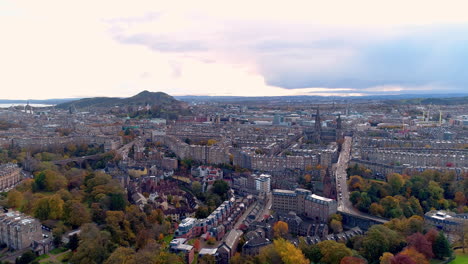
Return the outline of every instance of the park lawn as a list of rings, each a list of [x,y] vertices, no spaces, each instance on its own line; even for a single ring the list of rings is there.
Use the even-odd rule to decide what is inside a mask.
[[[49,254],[55,255],[59,254],[68,250],[69,249],[64,248],[60,247],[62,248],[56,248],[52,250],[49,251]]]
[[[452,261],[448,264],[464,264],[468,263],[468,254],[464,254],[466,255],[457,255],[455,260]]]
[[[48,254],[45,254],[38,256],[35,260],[39,261],[42,260],[46,259],[50,257]]]

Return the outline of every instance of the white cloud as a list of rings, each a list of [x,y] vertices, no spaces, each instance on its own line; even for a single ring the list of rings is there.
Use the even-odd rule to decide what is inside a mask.
[[[130,96],[144,89],[166,92],[173,95],[192,94],[225,95],[294,95],[310,93],[319,94],[357,94],[361,92],[353,88],[308,88],[289,90],[267,84],[287,68],[318,69],[317,76],[340,73],[345,62],[356,60],[356,47],[361,47],[371,41],[384,41],[409,33],[401,29],[407,26],[458,23],[463,24],[468,23],[464,1],[454,1],[449,4],[438,1],[282,1],[154,1],[10,1],[0,0],[0,85],[2,98],[37,98],[99,96]],[[275,43],[276,47],[255,49],[262,44]],[[319,45],[316,47],[300,47],[302,43]],[[292,59],[278,61],[283,55]],[[286,49],[273,49],[284,44]]]

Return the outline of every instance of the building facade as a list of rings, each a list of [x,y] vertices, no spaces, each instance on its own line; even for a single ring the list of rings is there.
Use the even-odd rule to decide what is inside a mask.
[[[8,189],[13,187],[22,180],[21,168],[19,168],[17,164],[12,163],[8,163],[6,164],[0,165],[0,191],[4,191]]]
[[[12,211],[8,212],[4,212],[0,213],[0,243],[4,244],[8,247],[15,250],[20,250],[25,249],[32,246],[35,241],[39,241],[43,239],[42,234],[41,226],[40,221],[36,219],[16,211]]]
[[[272,191],[272,196],[273,200],[272,205],[273,210],[280,213],[287,213],[291,211],[295,212],[299,215],[302,215],[309,218],[326,222],[331,214],[335,214],[337,211],[337,204],[336,200],[331,199],[313,194],[309,190],[297,188],[293,191],[287,190],[276,189]]]

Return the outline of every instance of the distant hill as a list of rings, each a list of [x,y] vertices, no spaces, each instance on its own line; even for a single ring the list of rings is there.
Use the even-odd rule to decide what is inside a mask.
[[[60,104],[59,103],[56,108],[67,109],[72,106],[78,109],[88,108],[109,107],[122,106],[120,107],[129,106],[142,106],[149,105],[151,106],[156,105],[161,107],[166,106],[173,108],[174,107],[182,107],[184,103],[177,100],[171,96],[165,93],[161,92],[154,92],[144,91],[136,95],[128,98],[102,97],[86,98]]]
[[[392,104],[396,104],[405,105],[409,104],[416,105],[422,104],[420,105],[455,105],[468,104],[468,96],[463,96],[465,97],[461,97],[439,98],[414,98],[408,99],[392,100],[388,100],[387,103]]]

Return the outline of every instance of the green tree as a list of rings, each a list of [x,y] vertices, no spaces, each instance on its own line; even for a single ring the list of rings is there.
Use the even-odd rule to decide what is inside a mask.
[[[378,263],[380,255],[381,257],[384,252],[398,253],[405,245],[405,242],[403,236],[397,232],[383,225],[374,225],[367,231],[366,235],[362,241],[360,252],[370,263]]]
[[[202,186],[199,181],[196,181],[192,182],[191,186],[192,190],[195,195],[195,196],[199,197],[202,193]]]
[[[325,241],[323,241],[317,244],[317,245],[320,249],[322,256],[321,262],[328,264],[339,264],[341,260],[342,259],[347,256],[351,256],[352,255],[352,251],[343,244],[335,241],[329,240]]]
[[[440,259],[444,259],[446,257],[450,257],[452,254],[452,250],[448,241],[443,232],[440,232],[438,236],[436,238],[433,245],[433,252],[436,257]]]
[[[69,243],[68,241],[67,248],[69,249],[73,252],[78,248],[79,244],[79,238],[77,234],[74,234],[69,237]]]
[[[392,193],[394,195],[400,194],[400,193],[405,182],[403,176],[400,174],[396,173],[392,173],[387,176],[387,180],[390,187],[391,187]]]
[[[229,190],[230,189],[228,184],[226,181],[222,180],[216,180],[213,184],[213,191],[214,193],[220,195],[218,196],[224,197],[225,195]]]
[[[21,255],[21,257],[16,260],[16,263],[19,264],[28,264],[32,262],[36,257],[36,255],[30,250],[27,251]]]
[[[125,209],[126,201],[123,194],[121,193],[111,193],[110,195],[109,193],[110,201],[110,205],[109,209],[115,211],[122,211]]]

